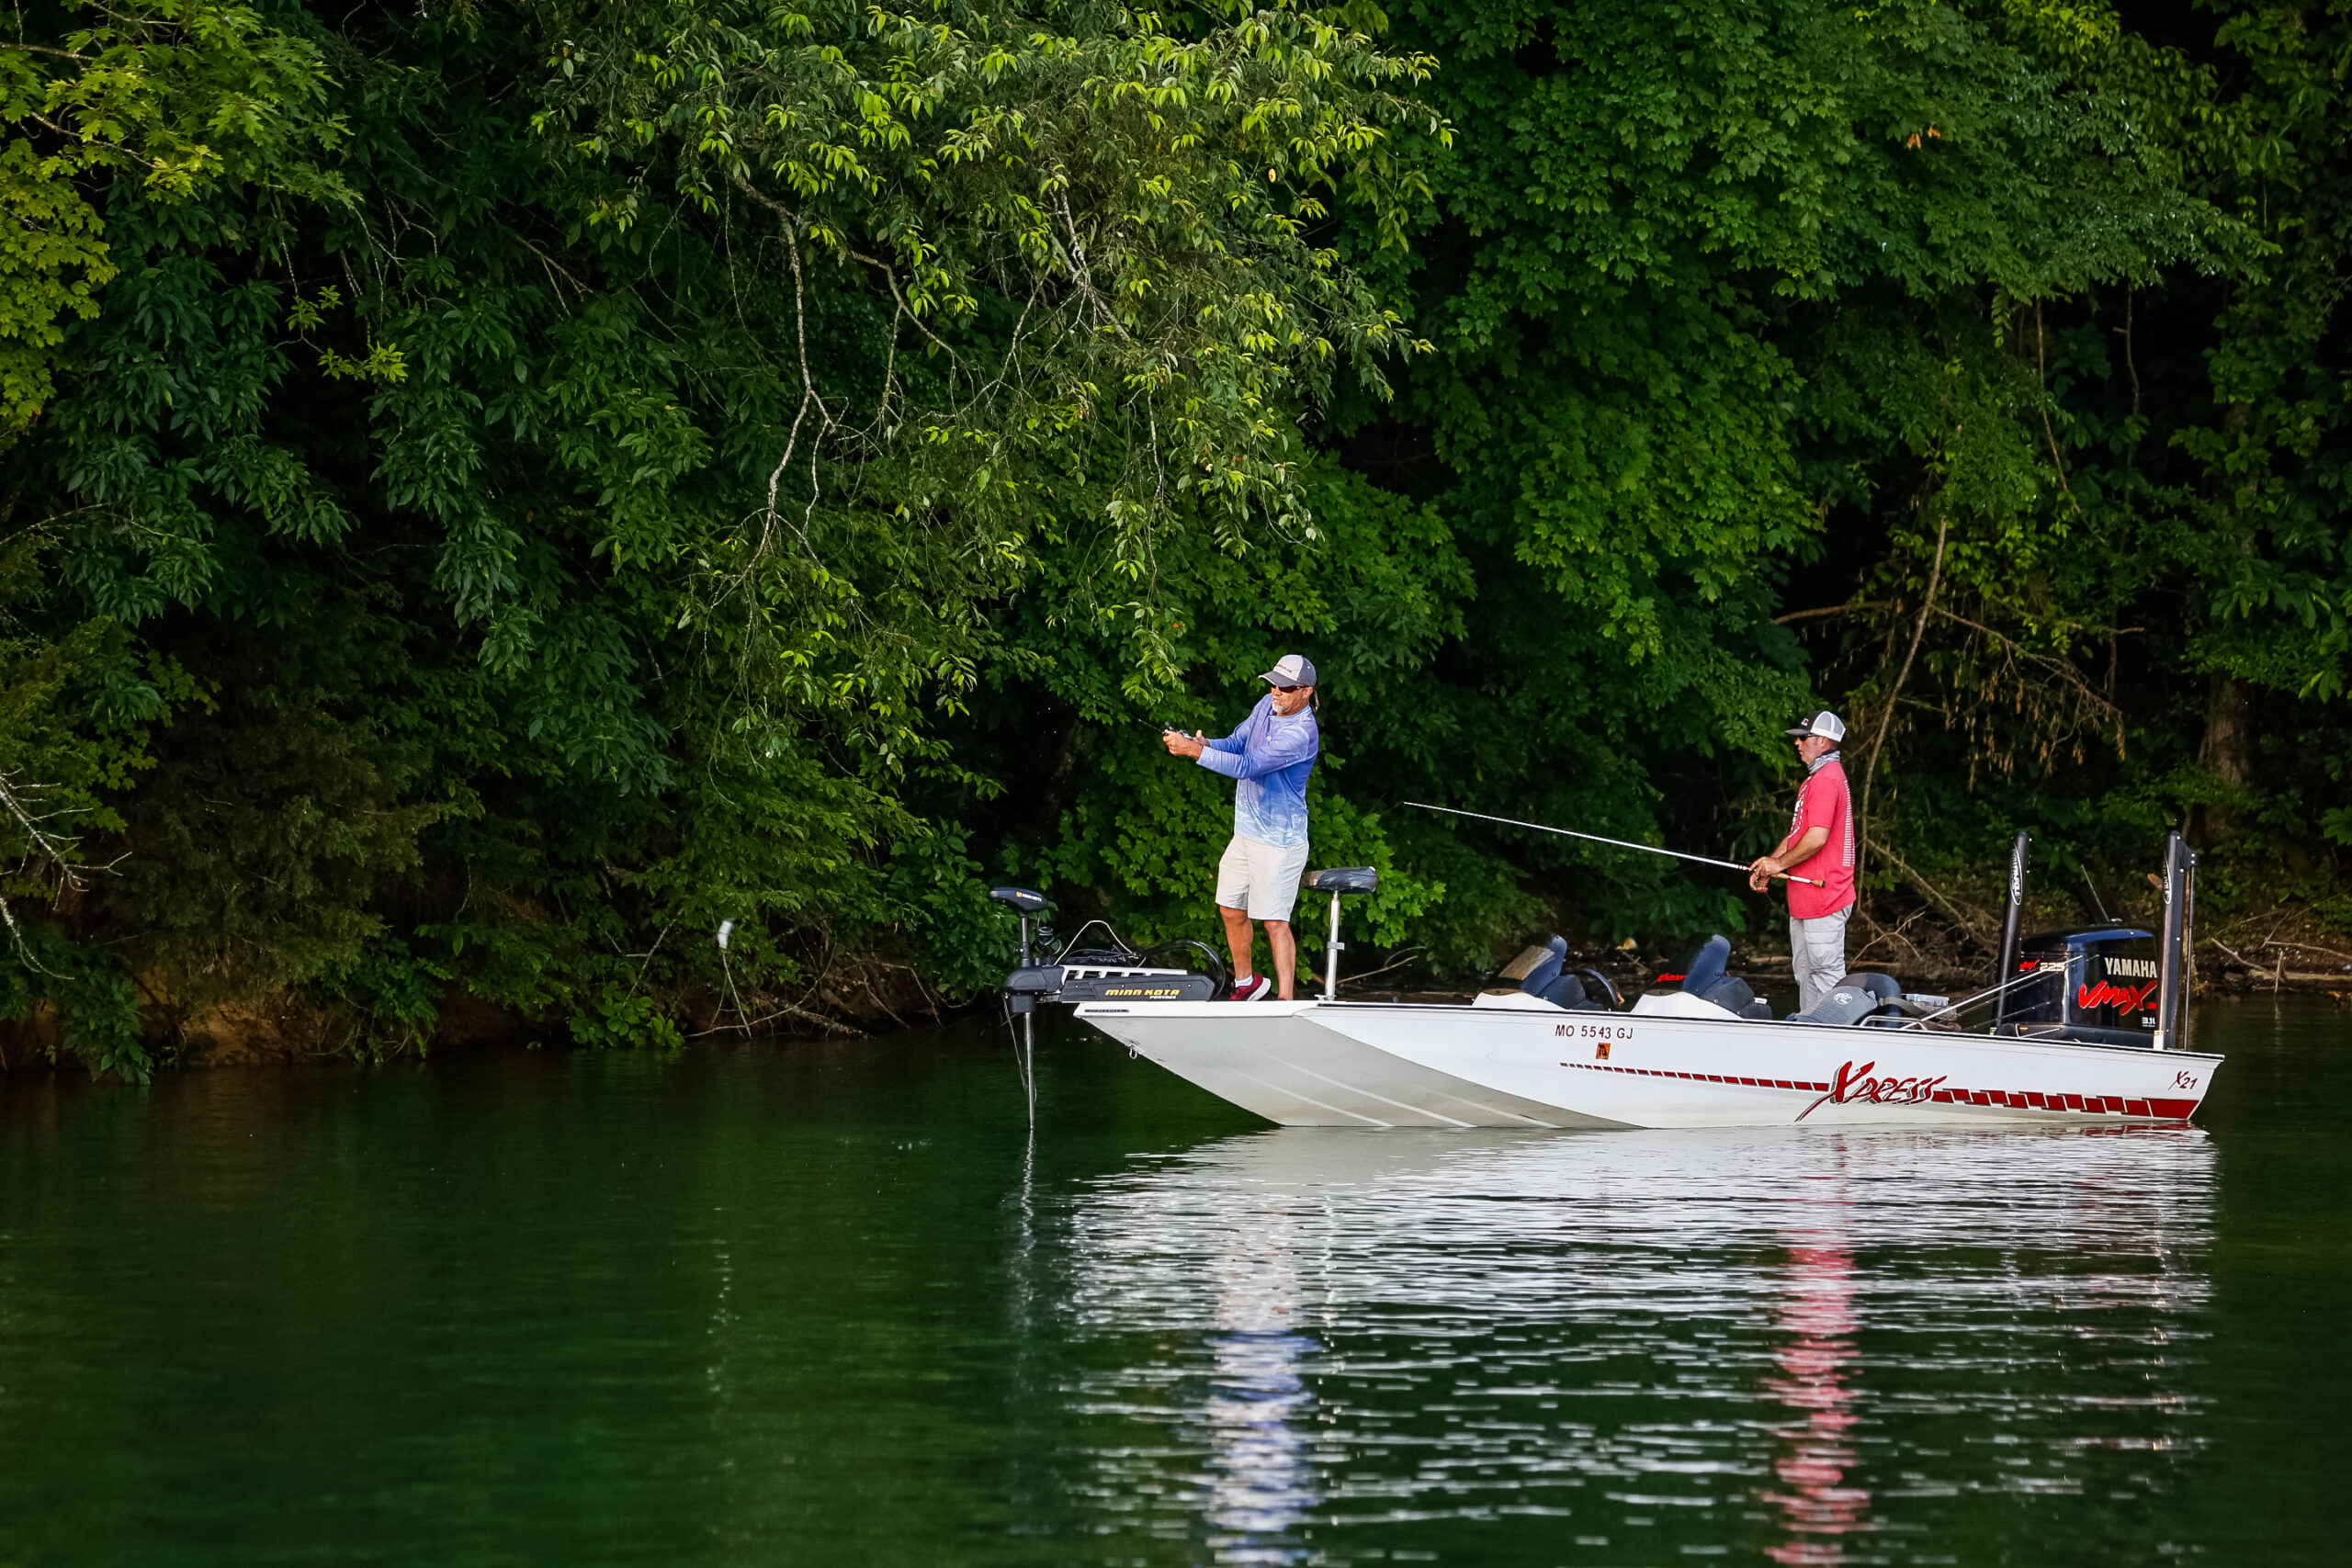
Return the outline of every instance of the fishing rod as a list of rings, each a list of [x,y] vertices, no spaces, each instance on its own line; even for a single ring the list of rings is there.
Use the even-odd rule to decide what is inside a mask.
[[[1539,824],[1415,802],[1403,802],[1404,806],[1584,840],[1600,843],[1745,873],[1750,868],[1738,863],[1702,856]],[[1827,886],[1824,881],[1783,872],[1770,874],[1791,881],[1818,887]]]

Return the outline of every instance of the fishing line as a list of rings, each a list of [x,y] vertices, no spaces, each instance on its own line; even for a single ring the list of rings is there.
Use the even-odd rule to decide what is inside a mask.
[[[1750,867],[1739,863],[1696,855],[1545,825],[1415,802],[1402,802],[1407,807],[1483,820],[1592,841],[1611,846],[1746,873]],[[1826,886],[1825,881],[1784,872],[1770,874],[1790,881],[1818,887]]]

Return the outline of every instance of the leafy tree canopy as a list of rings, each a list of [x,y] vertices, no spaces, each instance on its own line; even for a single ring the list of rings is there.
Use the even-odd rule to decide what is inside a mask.
[[[0,449],[0,781],[9,792],[6,1006],[37,1045],[130,1073],[272,1002],[292,1048],[401,1049],[487,1008],[599,1044],[892,1016],[985,986],[1008,954],[985,877],[1030,876],[1143,939],[1200,933],[1228,796],[1158,750],[1159,723],[1229,724],[1273,655],[1302,649],[1327,672],[1316,855],[1384,867],[1370,932],[1402,973],[1473,975],[1539,921],[1611,942],[1769,923],[1747,893],[1605,852],[1465,831],[1396,807],[1421,799],[1747,852],[1776,839],[1788,717],[1822,699],[1847,709],[1866,807],[1872,939],[1924,963],[1921,918],[1965,942],[1982,915],[1972,880],[2020,823],[2109,887],[2166,818],[2241,850],[2222,905],[2286,897],[2329,921],[2349,750],[2335,713],[2347,649],[2335,329],[2343,116],[2336,12],[2231,6],[2202,35],[2148,37],[2106,4],[1421,5],[747,4],[712,0],[381,8],[144,3],[33,6],[1,51]]]

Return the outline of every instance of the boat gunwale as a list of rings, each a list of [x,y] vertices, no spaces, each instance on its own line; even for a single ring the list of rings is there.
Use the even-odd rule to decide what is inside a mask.
[[[1679,1026],[1803,1029],[1809,1038],[1852,1034],[1882,1039],[1932,1041],[1939,1044],[1965,1044],[2108,1052],[2218,1063],[2226,1058],[2221,1053],[2040,1036],[2004,1036],[1977,1032],[1865,1028],[1860,1025],[1796,1025],[1786,1020],[1712,1019],[1645,1015],[1612,1010],[1588,1012],[1560,1009],[1563,1019],[1608,1019]],[[1195,1016],[1229,1017],[1235,1006],[1247,1007],[1258,1017],[1300,1017],[1315,1009],[1474,1013],[1483,1017],[1502,1013],[1524,1017],[1539,1010],[1521,1008],[1479,1008],[1471,1003],[1394,1002],[1308,998],[1266,1003],[1126,1001],[1112,1004],[1091,1000],[1071,1004],[1074,1017],[1132,1016],[1139,1008],[1157,1014],[1184,1009],[1218,1010]]]

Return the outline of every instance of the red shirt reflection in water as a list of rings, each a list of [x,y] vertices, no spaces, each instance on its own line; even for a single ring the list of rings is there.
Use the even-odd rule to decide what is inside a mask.
[[[1783,1564],[1838,1564],[1848,1561],[1836,1537],[1869,1529],[1864,1517],[1870,1499],[1867,1490],[1840,1485],[1856,1457],[1845,1436],[1856,1420],[1844,1376],[1854,1361],[1852,1258],[1845,1247],[1792,1247],[1791,1294],[1781,1315],[1781,1326],[1794,1337],[1775,1358],[1785,1376],[1770,1381],[1768,1388],[1804,1420],[1778,1429],[1784,1450],[1774,1467],[1784,1490],[1766,1492],[1762,1499],[1779,1506],[1790,1539],[1767,1549],[1769,1557]]]

